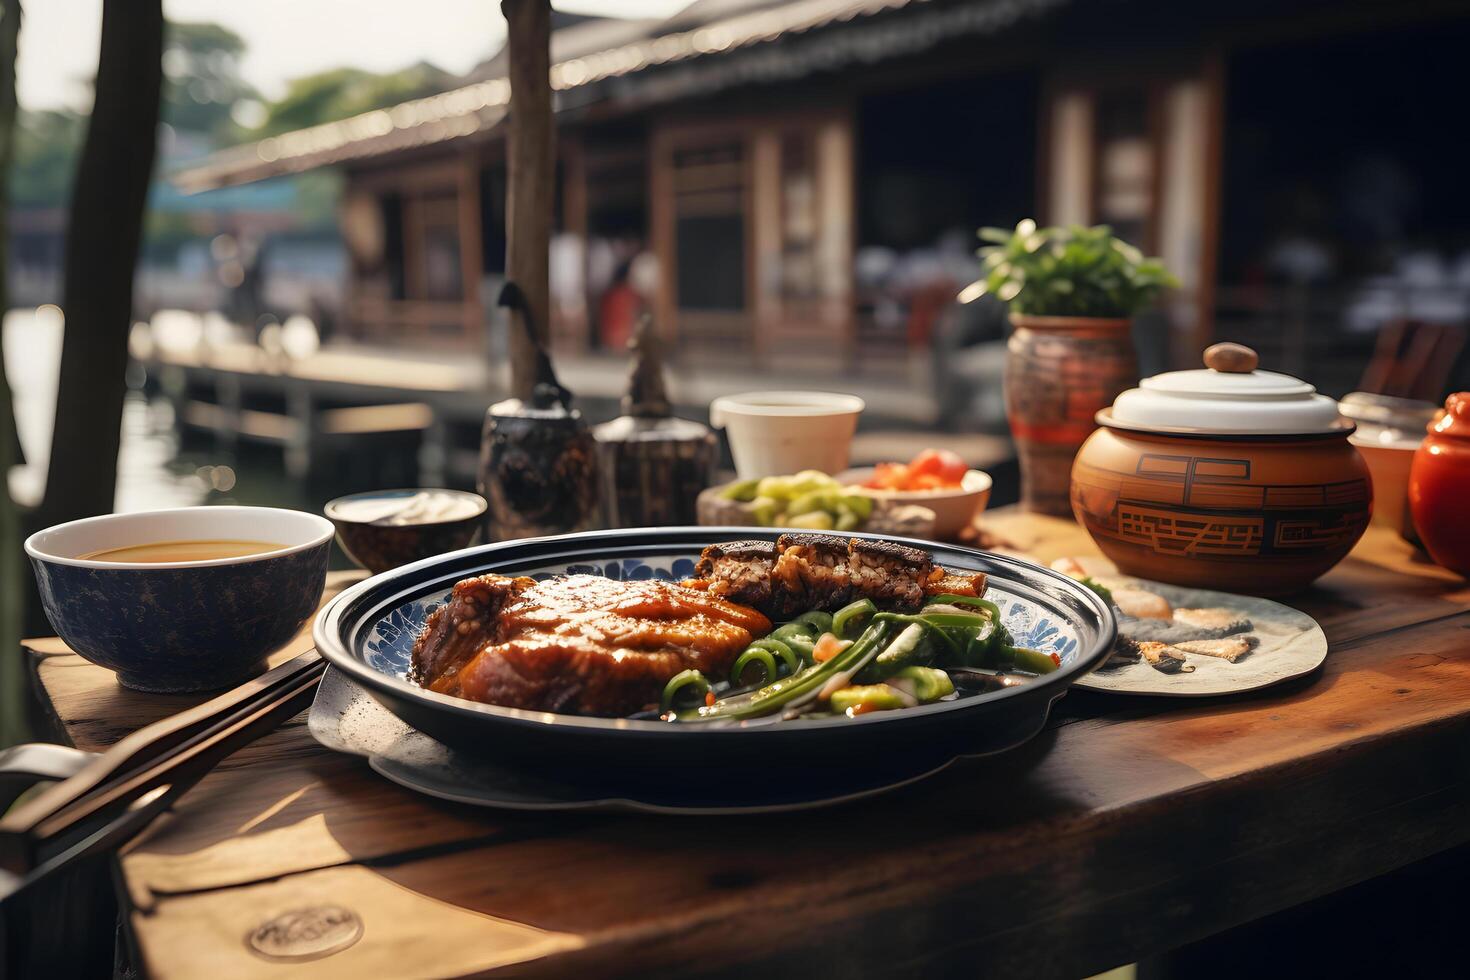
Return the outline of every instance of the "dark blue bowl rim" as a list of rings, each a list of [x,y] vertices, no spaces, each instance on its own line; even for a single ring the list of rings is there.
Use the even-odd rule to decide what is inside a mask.
[[[35,531],[24,540],[23,549],[28,558],[38,563],[102,571],[168,571],[245,565],[272,560],[304,552],[330,543],[336,531],[335,525],[321,515],[293,508],[229,504],[218,504],[117,512],[72,520]],[[286,513],[324,523],[310,540],[269,551],[229,558],[166,562],[115,562],[64,556],[41,550],[37,542],[46,535],[79,526],[108,523],[194,511],[235,512],[244,511]]]
[[[356,527],[384,527],[395,529],[454,525],[482,518],[488,508],[488,501],[477,492],[438,487],[415,487],[372,490],[343,495],[332,499],[323,505],[322,515],[335,524]],[[405,525],[375,525],[369,521],[360,521],[332,513],[335,507],[344,502],[370,498],[417,494],[426,491],[438,492],[471,499],[478,502],[478,509],[474,514],[441,521],[421,522]]]
[[[1046,596],[1062,610],[1070,606],[1073,625],[1080,633],[1078,655],[1056,671],[1019,686],[956,700],[849,718],[801,720],[745,726],[683,725],[658,721],[580,716],[495,706],[428,691],[408,681],[376,671],[352,655],[358,636],[383,614],[420,596],[446,589],[464,577],[492,570],[490,566],[530,560],[556,562],[661,554],[680,547],[695,551],[714,542],[776,536],[781,530],[761,527],[716,526],[602,530],[492,543],[440,555],[370,577],[344,590],[327,603],[313,623],[313,639],[319,653],[355,682],[392,700],[404,699],[464,718],[537,730],[576,729],[591,733],[723,738],[854,726],[899,725],[940,715],[977,712],[1012,699],[1044,697],[1050,702],[1105,660],[1115,643],[1117,624],[1113,611],[1099,596],[1070,577],[1030,561],[959,546],[893,536],[853,533],[846,536],[900,543],[929,551],[940,564],[958,558],[1005,583],[1013,583]]]

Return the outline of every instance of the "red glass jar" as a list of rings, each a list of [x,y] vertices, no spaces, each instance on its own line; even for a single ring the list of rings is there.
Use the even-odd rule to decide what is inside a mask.
[[[1428,435],[1416,452],[1410,473],[1408,495],[1413,522],[1427,551],[1436,563],[1465,575],[1470,575],[1470,467],[1470,391],[1449,395],[1443,413],[1428,426]]]

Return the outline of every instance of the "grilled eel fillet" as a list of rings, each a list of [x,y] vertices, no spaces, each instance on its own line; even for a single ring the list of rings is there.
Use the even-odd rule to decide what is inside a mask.
[[[696,577],[683,584],[761,611],[777,621],[813,609],[832,610],[864,597],[885,609],[912,611],[921,607],[926,596],[944,593],[975,596],[983,595],[987,584],[985,574],[951,572],[935,565],[928,552],[892,543],[819,534],[789,533],[773,541],[740,541],[711,545],[704,550],[696,568]]]
[[[431,614],[413,650],[412,678],[431,691],[503,706],[594,715],[626,715],[657,701],[667,681],[684,669],[699,669],[712,678],[723,677],[741,650],[772,627],[767,617],[710,594],[659,581],[617,581],[590,575],[557,576],[545,581],[488,574],[456,583],[449,601]]]

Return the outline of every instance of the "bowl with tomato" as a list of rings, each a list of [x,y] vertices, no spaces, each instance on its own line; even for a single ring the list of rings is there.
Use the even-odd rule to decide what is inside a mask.
[[[850,469],[838,475],[837,480],[875,498],[901,503],[920,504],[935,513],[935,538],[953,539],[986,507],[992,488],[992,479],[986,472],[968,467],[963,458],[950,450],[924,449],[907,463],[881,462],[875,466]]]

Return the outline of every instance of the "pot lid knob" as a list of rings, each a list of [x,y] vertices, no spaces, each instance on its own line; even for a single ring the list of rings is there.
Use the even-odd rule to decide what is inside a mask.
[[[1470,392],[1459,392],[1449,395],[1446,400],[1443,411],[1438,412],[1435,419],[1427,426],[1427,431],[1432,435],[1436,434],[1461,438],[1470,438]]]
[[[1222,342],[1210,346],[1203,352],[1203,360],[1206,367],[1219,372],[1244,374],[1253,372],[1259,364],[1258,354],[1252,349],[1244,345],[1228,342]]]

